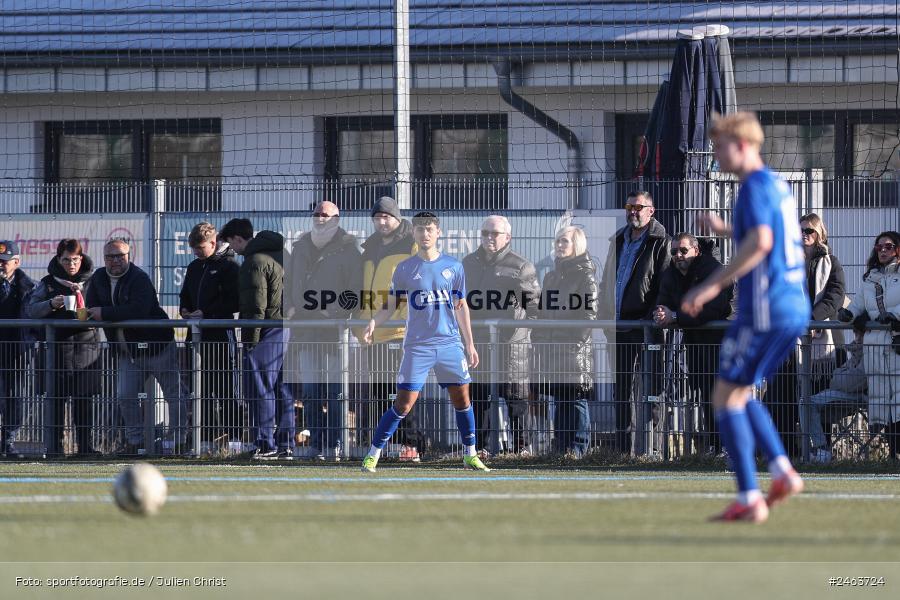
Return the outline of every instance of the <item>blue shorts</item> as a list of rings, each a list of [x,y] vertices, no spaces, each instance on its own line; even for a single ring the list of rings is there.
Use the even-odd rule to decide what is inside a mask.
[[[796,324],[778,327],[768,331],[757,331],[750,326],[737,321],[731,325],[723,339],[720,351],[719,377],[730,383],[747,386],[760,384],[764,378],[770,377],[795,348],[798,338],[806,332],[807,324]]]
[[[433,367],[439,384],[444,388],[450,385],[464,385],[471,382],[466,358],[462,346],[453,344],[445,346],[405,346],[398,376],[398,388],[410,391],[419,392],[424,386],[430,371]]]

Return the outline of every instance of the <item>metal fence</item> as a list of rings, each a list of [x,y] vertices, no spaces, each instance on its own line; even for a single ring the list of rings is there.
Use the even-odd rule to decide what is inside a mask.
[[[120,343],[101,340],[82,363],[73,358],[73,343],[66,336],[88,323],[0,320],[0,332],[23,331],[36,340],[0,344],[0,382],[5,399],[3,417],[4,448],[8,456],[130,456],[238,457],[250,454],[257,438],[274,429],[274,440],[295,459],[350,460],[364,455],[378,420],[394,398],[396,377],[402,350],[398,342],[360,346],[351,331],[363,321],[321,321],[314,324],[330,332],[314,342],[286,342],[280,347],[285,366],[271,371],[273,386],[268,410],[256,389],[245,346],[233,339],[237,326],[267,326],[302,332],[310,322],[222,321],[142,321],[95,324],[116,331],[126,328],[192,328],[192,341],[164,344],[133,344],[125,354]],[[527,347],[532,361],[526,372],[510,373],[506,359],[509,347],[498,342],[480,345],[481,367],[472,370],[471,394],[476,411],[478,447],[490,454],[525,457],[567,455],[575,459],[594,452],[668,460],[722,453],[709,401],[718,361],[718,344],[686,344],[683,330],[662,331],[647,322],[529,322],[534,329],[594,329],[591,387],[579,384],[581,374],[560,362],[568,344],[534,344]],[[889,334],[886,343],[867,343],[860,348],[839,343],[825,349],[807,335],[776,375],[756,391],[773,415],[789,453],[798,460],[870,460],[896,457],[900,414],[900,364]],[[404,460],[437,459],[461,454],[453,410],[444,392],[431,378],[409,418],[385,449],[385,457]],[[488,328],[493,341],[517,321],[490,321],[476,324]],[[810,324],[814,331],[831,328],[838,337],[847,327],[828,322]],[[615,328],[641,332],[626,343]],[[729,323],[720,322],[703,329],[721,332]],[[851,369],[859,357],[865,373]],[[203,332],[222,341],[202,341]]]

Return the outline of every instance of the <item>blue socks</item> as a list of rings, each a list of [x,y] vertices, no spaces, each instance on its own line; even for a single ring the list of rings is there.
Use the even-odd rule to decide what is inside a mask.
[[[471,404],[466,410],[455,410],[457,424],[463,446],[474,448],[476,442],[475,437],[475,422],[473,409]]]
[[[397,413],[392,405],[382,416],[374,432],[372,442],[372,446],[380,450],[384,447],[387,442],[396,431],[400,423],[405,416]]]
[[[756,478],[755,451],[754,433],[748,413],[744,408],[739,409],[720,409],[715,412],[720,431],[720,435],[722,442],[729,454],[735,471],[739,492],[745,492],[758,490]]]
[[[770,414],[763,404],[757,400],[752,399],[745,405],[746,413],[750,423],[756,443],[763,451],[769,463],[778,457],[786,455],[784,447]]]

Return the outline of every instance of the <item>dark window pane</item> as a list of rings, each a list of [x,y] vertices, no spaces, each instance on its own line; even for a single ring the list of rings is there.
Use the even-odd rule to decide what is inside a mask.
[[[432,171],[435,178],[451,179],[456,178],[466,179],[481,178],[505,178],[507,174],[507,131],[503,129],[434,129],[432,133],[431,161]]]
[[[84,135],[64,135],[60,136],[59,177],[61,181],[131,180],[135,178],[132,165],[133,153],[133,139],[130,134],[118,135],[88,134]]]
[[[853,175],[859,177],[874,178],[892,181],[900,179],[900,127],[896,124],[882,124],[856,124],[853,128]]]
[[[763,147],[763,156],[771,169],[778,172],[800,172],[810,169],[822,169],[824,178],[834,177],[835,135],[834,125],[819,125],[789,124],[787,125],[765,125],[765,141]]]
[[[154,134],[150,135],[149,173],[150,179],[180,180],[219,179],[222,174],[222,135],[215,133],[206,133],[202,134]]]
[[[381,181],[394,178],[396,155],[394,141],[394,132],[390,130],[344,130],[339,132],[338,141],[338,151],[340,159],[339,172],[341,179],[350,180],[377,180]]]

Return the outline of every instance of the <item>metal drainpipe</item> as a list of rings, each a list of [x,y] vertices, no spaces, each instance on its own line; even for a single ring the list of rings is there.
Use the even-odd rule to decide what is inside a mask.
[[[568,149],[568,170],[571,180],[575,185],[574,205],[568,208],[582,208],[584,204],[583,167],[581,145],[575,133],[513,91],[511,79],[511,65],[509,61],[500,61],[493,64],[498,77],[498,88],[500,95],[505,102],[544,128],[564,142]]]

